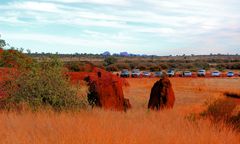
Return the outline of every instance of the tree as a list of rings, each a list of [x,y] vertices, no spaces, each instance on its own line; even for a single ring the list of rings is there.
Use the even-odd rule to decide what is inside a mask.
[[[0,48],[2,48],[6,46],[6,44],[5,40],[1,39],[0,40]]]

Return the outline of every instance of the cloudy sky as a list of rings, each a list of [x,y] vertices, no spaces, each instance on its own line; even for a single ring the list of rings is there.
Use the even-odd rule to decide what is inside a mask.
[[[101,53],[108,50],[112,53],[117,53],[123,51],[134,53],[162,55],[195,54],[224,53],[235,54],[240,54],[240,0],[41,0],[37,1],[19,0],[0,0],[0,30],[1,38],[6,40],[10,45],[29,49],[33,52],[86,53]]]

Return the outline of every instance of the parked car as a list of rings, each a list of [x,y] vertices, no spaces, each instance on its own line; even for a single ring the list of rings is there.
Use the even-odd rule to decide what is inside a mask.
[[[133,69],[132,72],[131,76],[134,77],[140,77],[141,73],[139,69]]]
[[[160,71],[158,71],[154,73],[154,76],[156,77],[160,77],[164,74]]]
[[[199,77],[204,76],[206,75],[206,71],[204,69],[200,69],[197,73],[197,74]]]
[[[151,75],[151,73],[147,71],[145,71],[142,73],[143,77],[150,77]]]
[[[123,69],[121,72],[120,77],[129,77],[130,75],[128,69]]]
[[[227,77],[233,77],[234,76],[234,72],[230,71],[227,73]]]
[[[214,71],[210,74],[214,77],[218,77],[222,74],[218,71]]]
[[[182,75],[184,77],[191,77],[192,76],[192,72],[188,71],[184,71]]]
[[[175,75],[175,74],[174,70],[168,70],[167,73],[168,77],[174,77]]]

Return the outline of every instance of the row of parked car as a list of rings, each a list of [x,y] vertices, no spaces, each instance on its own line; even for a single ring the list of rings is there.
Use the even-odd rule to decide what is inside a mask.
[[[154,72],[152,73],[148,71],[144,71],[142,72],[138,69],[133,69],[130,74],[129,69],[123,69],[120,74],[121,77],[149,77],[153,76],[155,77],[159,77],[163,75],[163,72],[161,71]],[[178,76],[185,77],[192,77],[192,75],[193,75],[191,71],[183,71],[178,74]],[[205,77],[206,75],[206,70],[202,69],[201,69],[197,72],[197,76],[200,77]],[[224,76],[220,73],[222,72],[217,71],[213,71],[212,73],[211,71],[211,76],[213,77],[217,77]],[[176,76],[176,72],[173,70],[171,69],[166,72],[166,74],[170,77],[172,77]],[[226,75],[227,77],[240,76],[240,73],[237,74],[232,71],[228,71]]]

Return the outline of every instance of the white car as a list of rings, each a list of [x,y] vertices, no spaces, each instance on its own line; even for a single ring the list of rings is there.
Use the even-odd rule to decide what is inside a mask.
[[[213,71],[211,75],[214,77],[218,77],[222,74],[218,71],[214,71],[214,73]]]
[[[174,70],[168,70],[167,73],[168,77],[174,77],[175,73]]]
[[[160,77],[164,74],[163,73],[162,71],[158,71],[154,73],[154,76],[156,77]]]
[[[151,73],[147,71],[145,71],[142,73],[143,77],[150,77],[151,75]]]
[[[183,77],[191,77],[192,76],[192,72],[188,71],[184,71],[183,73]]]
[[[198,71],[197,75],[200,77],[201,76],[205,76],[206,75],[206,71],[203,69],[202,69]]]
[[[227,77],[233,77],[234,76],[234,72],[230,71],[227,73]]]
[[[132,72],[131,76],[134,77],[140,77],[141,73],[139,69],[133,69]]]

